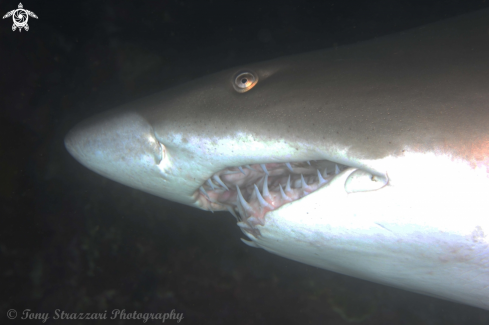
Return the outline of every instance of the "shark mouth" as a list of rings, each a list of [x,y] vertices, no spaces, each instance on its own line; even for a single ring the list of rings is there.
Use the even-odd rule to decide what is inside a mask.
[[[237,220],[242,230],[258,236],[256,226],[265,224],[265,215],[270,211],[277,209],[286,204],[298,200],[315,191],[328,183],[347,166],[342,165],[327,161],[307,161],[298,163],[275,163],[246,165],[238,167],[231,167],[216,173],[203,184],[196,193],[200,204],[203,208],[211,211],[227,209]]]

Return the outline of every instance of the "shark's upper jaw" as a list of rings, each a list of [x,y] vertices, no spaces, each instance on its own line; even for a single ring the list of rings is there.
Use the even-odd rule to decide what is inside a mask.
[[[242,153],[235,156],[230,152],[226,155],[213,153],[209,155],[210,148],[203,142],[195,143],[187,139],[183,142],[179,136],[162,136],[157,134],[150,123],[138,113],[128,110],[115,110],[100,115],[81,123],[71,130],[65,139],[65,144],[69,152],[84,165],[100,174],[132,187],[178,202],[211,211],[227,210],[235,215],[240,214],[239,219],[252,225],[264,224],[264,215],[268,212],[312,193],[329,182],[343,169],[355,166],[344,158],[339,162],[324,159],[324,155],[308,153],[314,160],[305,160],[299,151],[295,156],[290,148],[272,143],[265,144],[259,149],[248,150],[250,143],[244,142],[241,148],[234,142],[235,152]],[[354,192],[378,189],[386,184],[387,180],[380,171],[375,176],[369,172],[360,170],[363,181],[358,180],[359,172],[346,186],[348,192]],[[273,152],[273,146],[280,147],[277,152]],[[213,144],[220,143],[219,139],[213,139]],[[242,141],[242,135],[233,135]]]

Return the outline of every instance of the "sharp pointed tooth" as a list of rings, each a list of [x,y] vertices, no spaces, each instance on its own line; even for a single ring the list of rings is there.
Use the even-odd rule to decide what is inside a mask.
[[[246,175],[244,171],[240,165],[238,168],[242,174],[243,173],[245,175]]]
[[[336,163],[335,166],[335,173],[336,175],[340,173],[340,169],[338,165]]]
[[[271,205],[267,202],[264,199],[260,193],[257,186],[255,185],[254,184],[255,192],[255,193],[259,202],[262,207],[266,207],[272,209],[274,209],[272,205]]]
[[[211,200],[204,188],[201,186],[199,189],[202,194],[205,195],[208,200],[211,201]]]
[[[324,177],[328,177],[327,169],[326,166],[323,173]]]
[[[215,186],[209,178],[207,181],[207,184],[212,188],[210,189],[215,190]]]
[[[244,165],[244,167],[253,171],[256,171],[248,164],[246,165]]]
[[[309,160],[307,160],[306,162],[310,167],[311,165],[311,164]]]
[[[264,164],[260,164],[261,168],[262,168],[266,175],[269,175],[269,173],[267,169],[266,170],[266,165]]]
[[[244,211],[241,204],[240,203],[238,199],[237,206],[238,212],[241,217],[241,219],[243,219],[247,218],[247,216]]]
[[[322,177],[322,176],[319,170],[317,170],[318,178],[319,182],[319,186],[323,185],[324,184],[328,182]]]
[[[254,210],[253,209],[246,201],[243,197],[240,190],[238,186],[236,184],[238,198],[241,205],[245,211],[251,214],[253,214]]]
[[[312,188],[311,187],[307,185],[306,181],[305,181],[303,176],[301,173],[302,189],[304,194],[310,194],[308,193],[312,192]]]
[[[263,197],[271,200],[272,198],[269,192],[268,185],[268,175],[266,175],[264,179],[264,181],[262,190],[263,194]]]
[[[222,181],[217,174],[213,176],[213,179],[219,184],[225,188],[229,191],[229,189]]]
[[[285,194],[281,185],[282,184],[279,184],[281,196],[283,200],[288,201],[292,201],[292,199]]]
[[[227,210],[237,219],[235,220],[239,220],[239,219],[235,212],[233,207],[229,206],[226,206]]]
[[[212,208],[212,204],[209,204],[209,209],[213,214],[214,212],[214,210]]]
[[[237,223],[238,226],[242,228],[248,229],[252,229],[252,227],[246,223],[241,221]]]
[[[290,171],[293,172],[293,169],[290,163],[285,163],[285,164]]]
[[[241,241],[247,245],[251,247],[257,248],[261,248],[258,245],[251,241],[246,240],[242,238],[241,237]]]
[[[290,182],[291,178],[290,175],[289,175],[286,186],[285,191],[288,192],[292,192],[292,190],[290,186]]]

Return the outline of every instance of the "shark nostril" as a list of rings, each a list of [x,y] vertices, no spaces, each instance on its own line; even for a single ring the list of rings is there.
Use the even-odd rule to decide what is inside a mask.
[[[156,165],[159,165],[165,156],[166,151],[164,145],[158,142],[159,144],[159,145],[156,150],[155,155],[155,161]]]

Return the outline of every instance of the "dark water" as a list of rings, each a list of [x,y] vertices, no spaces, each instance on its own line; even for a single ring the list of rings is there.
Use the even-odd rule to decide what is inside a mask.
[[[49,313],[48,324],[140,324],[144,320],[109,320],[112,311],[159,313],[183,313],[183,324],[489,324],[489,312],[370,283],[296,263],[244,245],[238,239],[243,236],[228,213],[207,213],[172,203],[109,181],[84,168],[68,155],[61,142],[68,129],[84,118],[117,105],[209,73],[240,64],[370,39],[489,6],[483,1],[198,1],[113,1],[27,1],[22,4],[40,18],[29,18],[30,31],[11,32],[12,18],[0,21],[1,200],[0,250],[2,255],[0,315],[2,324],[42,323],[38,320],[19,320],[25,310]],[[56,310],[68,312],[106,313],[107,320],[54,320]],[[17,1],[0,1],[2,15],[18,6]],[[10,308],[18,312],[16,322],[6,318]]]

